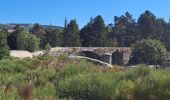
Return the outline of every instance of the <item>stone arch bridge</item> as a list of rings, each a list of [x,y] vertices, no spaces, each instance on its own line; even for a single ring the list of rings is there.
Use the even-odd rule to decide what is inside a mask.
[[[105,62],[109,64],[126,65],[127,65],[131,56],[131,48],[123,47],[55,47],[57,48],[53,48],[50,50],[50,54],[53,56],[58,56],[62,54],[66,54],[74,56],[82,56],[91,58],[99,60]]]

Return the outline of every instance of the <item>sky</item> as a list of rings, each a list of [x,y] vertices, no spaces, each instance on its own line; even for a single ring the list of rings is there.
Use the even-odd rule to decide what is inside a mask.
[[[145,10],[149,10],[153,13],[158,17],[164,18],[167,21],[169,21],[170,15],[170,0],[0,0],[0,23],[37,23],[49,25],[50,24],[59,26],[63,26],[64,24],[64,19],[67,18],[68,20],[75,19],[76,19],[80,27],[83,27],[90,19],[90,17],[94,17],[101,14],[104,19],[106,24],[113,23],[113,20],[114,16],[119,16],[123,14],[128,11],[132,14],[134,19],[138,19],[138,18],[142,12],[143,13]]]

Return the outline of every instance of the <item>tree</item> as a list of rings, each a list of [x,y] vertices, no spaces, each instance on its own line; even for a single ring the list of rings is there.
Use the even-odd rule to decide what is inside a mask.
[[[62,46],[62,35],[60,30],[56,29],[49,28],[46,30],[48,43],[53,47],[60,46]]]
[[[34,35],[24,31],[19,33],[18,32],[17,39],[17,49],[20,50],[26,50],[31,52],[35,51],[39,49],[39,39]]]
[[[18,25],[17,24],[14,28],[13,27],[14,31],[10,33],[9,33],[7,38],[8,44],[11,50],[17,50],[17,37],[18,33],[20,33],[24,31],[24,28],[23,28]]]
[[[31,34],[29,34],[27,38],[27,45],[26,50],[27,50],[31,52],[39,50],[39,47],[40,41],[35,35]]]
[[[138,20],[138,23],[139,29],[141,33],[142,38],[152,38],[153,34],[155,34],[156,30],[156,25],[155,27],[156,23],[155,25],[156,17],[153,13],[149,12],[151,11],[146,10],[145,13],[141,14],[141,15]]]
[[[115,23],[113,29],[112,35],[111,35],[114,41],[117,40],[118,44],[118,46],[123,47],[130,47],[132,43],[135,43],[133,42],[137,41],[138,37],[137,25],[134,19],[133,19],[131,14],[127,12],[126,11],[125,15],[123,15],[119,17],[115,16],[114,19]]]
[[[90,22],[83,28],[82,29],[80,35],[83,46],[88,46],[88,47],[92,46],[93,47],[101,47],[106,45],[106,35],[107,37],[106,31],[106,27],[103,19],[102,16],[99,15],[97,16],[93,19],[91,18]]]
[[[7,34],[8,34],[7,30],[4,30],[0,31],[0,59],[5,58],[10,56],[10,52],[7,42]]]
[[[45,49],[45,47],[48,42],[47,43],[46,33],[45,29],[40,25],[37,23],[36,23],[33,28],[33,29],[30,30],[31,33],[37,36],[38,39],[39,37],[40,41],[40,47],[41,49]]]
[[[63,33],[63,46],[65,46],[76,47],[81,46],[80,39],[80,35],[78,25],[76,21],[77,20],[71,20],[69,24],[67,24],[67,28],[66,26]]]
[[[92,23],[93,25],[93,21],[92,17],[89,23],[88,21],[88,24],[83,27],[80,31],[80,35],[81,41],[83,47],[89,47],[93,46],[93,43],[91,41],[93,34],[92,36],[93,32],[93,28]]]
[[[156,65],[161,64],[163,64],[167,59],[167,52],[165,47],[163,43],[159,42],[158,40],[146,39],[147,40],[143,40],[139,41],[133,45],[133,53],[132,51],[133,56],[139,63],[152,64]]]

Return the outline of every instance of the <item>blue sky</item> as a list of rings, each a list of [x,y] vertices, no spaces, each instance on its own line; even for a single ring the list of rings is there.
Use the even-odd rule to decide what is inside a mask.
[[[0,23],[31,23],[50,24],[62,26],[64,25],[64,20],[66,16],[68,20],[73,19],[77,19],[77,23],[78,21],[80,28],[84,25],[89,21],[90,17],[94,17],[97,15],[102,15],[104,19],[106,24],[113,22],[114,15],[115,16],[119,16],[123,14],[127,11],[131,13],[135,19],[137,19],[141,13],[148,9],[149,10],[154,13],[157,17],[164,17],[165,20],[168,21],[170,17],[170,0],[0,0]]]

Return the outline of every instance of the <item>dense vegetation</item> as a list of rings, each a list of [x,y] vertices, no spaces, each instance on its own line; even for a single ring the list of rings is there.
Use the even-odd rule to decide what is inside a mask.
[[[32,100],[32,98],[40,100],[58,100],[62,99],[67,100],[81,100],[79,99],[86,100],[146,100],[167,100],[167,98],[170,98],[170,84],[169,86],[170,80],[169,69],[161,69],[157,70],[148,68],[142,65],[137,68],[128,69],[124,69],[118,66],[113,68],[106,68],[102,66],[96,65],[92,63],[85,60],[70,60],[65,56],[61,56],[58,58],[54,58],[46,55],[46,56],[30,59],[31,58],[19,59],[14,59],[12,58],[8,59],[4,59],[0,61],[0,96],[0,100],[21,100],[23,99],[28,100]]]
[[[130,13],[126,12],[125,15],[117,16],[114,17],[114,22],[111,22],[111,24],[106,25],[103,18],[99,15],[94,18],[91,18],[89,22],[83,27],[80,29],[78,24],[76,20],[75,19],[68,22],[66,18],[65,22],[64,29],[57,29],[51,26],[52,27],[45,28],[39,24],[35,24],[32,29],[26,32],[24,28],[17,25],[13,28],[13,32],[8,33],[8,46],[13,50],[23,49],[22,50],[34,51],[38,49],[45,49],[46,45],[48,44],[52,47],[61,46],[65,47],[70,46],[96,47],[111,47],[115,46],[122,47],[131,47],[132,44],[139,40],[150,38],[148,39],[154,39],[160,41],[165,44],[165,46],[169,51],[170,49],[169,39],[170,37],[170,24],[169,22],[165,22],[163,18],[157,18],[153,13],[149,11],[146,11],[140,15],[139,19],[135,20]],[[34,44],[31,48],[30,44]],[[21,42],[25,43],[27,44],[21,44]],[[31,42],[30,39],[34,39]]]
[[[148,65],[148,64],[157,65],[161,65],[167,62],[169,58],[168,57],[169,54],[168,53],[165,47],[165,45],[157,40],[149,39],[146,39],[139,41],[135,43],[132,47],[133,47],[132,53],[132,57],[130,61],[131,64],[135,64],[144,63]]]

